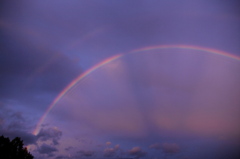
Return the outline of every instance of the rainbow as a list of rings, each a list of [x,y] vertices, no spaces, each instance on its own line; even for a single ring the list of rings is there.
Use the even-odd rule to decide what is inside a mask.
[[[82,79],[102,66],[117,59],[123,55],[121,54],[117,54],[119,55],[116,55],[106,59],[99,63],[95,65],[83,73],[81,74],[65,87],[57,96],[52,102],[43,115],[40,119],[34,131],[33,132],[34,135],[37,135],[39,133],[41,124],[42,124],[45,119],[47,115],[59,100],[73,87]]]
[[[161,49],[176,48],[192,50],[196,50],[208,52],[214,54],[215,54],[226,57],[233,59],[238,60],[240,61],[240,57],[236,55],[231,54],[226,52],[214,49],[202,47],[197,46],[183,45],[163,45],[159,46],[155,46],[147,47],[139,49],[134,50],[129,53],[136,53],[140,52],[153,50],[156,49]]]
[[[89,69],[88,70],[81,74],[66,86],[57,96],[52,102],[47,109],[37,124],[36,128],[34,129],[33,134],[36,135],[39,133],[41,125],[45,119],[47,115],[53,108],[56,104],[66,93],[70,91],[70,89],[74,87],[77,83],[88,75],[90,74],[101,67],[121,57],[125,55],[125,54],[118,54],[116,55],[106,59],[99,63],[93,66]],[[207,48],[203,47],[186,45],[162,45],[160,46],[155,46],[147,47],[139,49],[134,50],[128,53],[127,54],[145,52],[143,51],[148,51],[156,49],[161,49],[176,48],[192,50],[196,50],[208,52],[214,54],[215,54],[226,57],[236,60],[240,61],[240,57],[236,55],[231,54],[226,52],[214,49]]]

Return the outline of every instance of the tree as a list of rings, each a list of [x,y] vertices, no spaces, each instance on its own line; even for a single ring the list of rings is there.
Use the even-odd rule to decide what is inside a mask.
[[[34,157],[28,152],[26,147],[23,147],[23,141],[18,137],[17,137],[11,141],[10,140],[10,139],[6,137],[6,139],[4,136],[0,136],[0,158],[3,159],[33,159]]]

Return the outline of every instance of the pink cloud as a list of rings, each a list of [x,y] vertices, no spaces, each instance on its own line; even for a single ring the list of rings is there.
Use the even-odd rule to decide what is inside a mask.
[[[111,157],[115,155],[116,155],[116,154],[120,147],[119,145],[115,145],[115,147],[113,148],[106,148],[104,151],[104,156],[107,157]]]
[[[132,149],[128,151],[128,155],[133,156],[137,158],[139,158],[144,156],[148,153],[144,151],[139,147],[133,147]]]

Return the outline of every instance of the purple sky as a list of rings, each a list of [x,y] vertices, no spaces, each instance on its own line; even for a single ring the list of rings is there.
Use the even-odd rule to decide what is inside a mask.
[[[18,136],[22,138],[32,154],[38,159],[46,158],[53,159],[104,158],[183,159],[239,159],[240,135],[240,61],[206,51],[183,48],[175,48],[155,49],[130,53],[133,50],[152,46],[171,45],[178,45],[197,46],[226,52],[240,57],[240,12],[239,7],[240,3],[236,0],[181,0],[177,1],[169,0],[84,0],[38,0],[34,1],[30,0],[13,1],[1,0],[0,6],[0,134],[12,138]],[[85,71],[108,58],[121,53],[123,56],[97,69],[83,79],[63,97],[59,101],[47,116],[42,125],[38,134],[34,136],[33,132],[38,122],[51,103],[64,88],[73,80]]]

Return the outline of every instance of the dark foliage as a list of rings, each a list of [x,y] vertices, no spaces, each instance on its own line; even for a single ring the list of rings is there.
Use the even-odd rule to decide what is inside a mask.
[[[11,141],[10,140],[9,138],[2,136],[0,136],[0,159],[33,159],[34,157],[28,152],[26,147],[23,147],[23,141],[18,137],[17,137]]]

